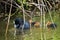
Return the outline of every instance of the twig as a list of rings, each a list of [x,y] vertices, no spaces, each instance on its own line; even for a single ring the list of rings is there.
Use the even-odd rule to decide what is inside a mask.
[[[8,40],[7,37],[8,29],[10,18],[11,14],[12,4],[12,0],[11,1],[11,5],[9,14],[8,19],[8,21],[5,34],[6,39],[4,40]]]

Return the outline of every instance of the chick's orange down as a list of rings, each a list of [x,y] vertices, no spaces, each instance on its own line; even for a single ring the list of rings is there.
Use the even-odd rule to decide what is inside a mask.
[[[38,23],[37,21],[34,25],[35,27],[39,27],[40,25],[39,21]]]

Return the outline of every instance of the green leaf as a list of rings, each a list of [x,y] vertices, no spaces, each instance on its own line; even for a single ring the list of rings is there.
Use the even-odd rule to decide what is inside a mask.
[[[17,0],[18,3],[22,2],[20,1],[22,0]]]
[[[23,0],[23,4],[27,3],[26,2],[26,0]]]

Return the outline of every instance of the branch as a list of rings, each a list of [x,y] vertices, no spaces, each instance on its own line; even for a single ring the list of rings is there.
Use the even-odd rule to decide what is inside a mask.
[[[7,35],[9,23],[11,14],[12,4],[12,0],[11,1],[10,11],[8,17],[8,21],[5,34],[6,39],[4,40],[7,40]]]

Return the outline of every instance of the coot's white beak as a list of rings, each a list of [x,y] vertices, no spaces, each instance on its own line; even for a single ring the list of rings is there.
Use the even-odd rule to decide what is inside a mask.
[[[14,23],[14,28],[16,28],[16,25]]]

